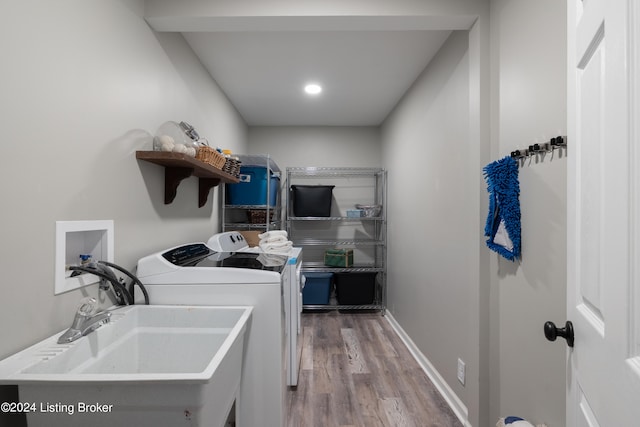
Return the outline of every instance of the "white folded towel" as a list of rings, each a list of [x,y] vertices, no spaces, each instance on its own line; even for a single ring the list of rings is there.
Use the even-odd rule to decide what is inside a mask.
[[[287,259],[285,254],[261,253],[256,259],[261,262],[264,266],[270,267],[281,266],[286,264]]]
[[[285,237],[281,236],[277,236],[275,237],[260,239],[260,242],[265,243],[281,243],[286,242],[289,240]]]
[[[282,238],[282,236],[285,240],[288,238],[287,231],[283,230],[271,230],[273,231],[268,231],[260,234],[257,236],[261,239],[269,239],[278,237]]]
[[[293,247],[293,243],[290,241],[278,242],[272,243],[274,242],[268,242],[260,241],[259,246],[264,252],[269,253],[287,254],[291,252],[291,248]]]

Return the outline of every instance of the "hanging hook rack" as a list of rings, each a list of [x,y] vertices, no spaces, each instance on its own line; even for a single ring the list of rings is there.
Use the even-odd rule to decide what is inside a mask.
[[[557,149],[563,148],[567,146],[567,141],[565,136],[558,136],[554,138],[551,138],[549,142],[545,143],[536,143],[531,145],[527,148],[514,150],[510,154],[512,158],[517,159],[527,158],[538,154],[542,154],[555,151]]]

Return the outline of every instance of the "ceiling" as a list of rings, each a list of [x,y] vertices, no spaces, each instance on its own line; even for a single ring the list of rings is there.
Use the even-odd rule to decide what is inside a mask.
[[[146,0],[146,20],[154,30],[181,33],[214,79],[236,108],[249,126],[379,126],[419,76],[453,30],[468,29],[474,16],[420,13],[407,13],[403,15],[360,15],[344,12],[331,15],[296,15],[303,3],[293,2],[270,3],[271,8],[258,1],[251,8],[233,1],[206,2],[194,0],[177,3],[168,0]],[[302,91],[305,84],[313,81],[323,86],[323,92],[313,98]],[[283,10],[272,9],[281,3]]]
[[[449,35],[451,31],[311,31],[229,32],[184,32],[184,37],[217,83],[250,126],[291,126],[310,125],[333,126],[377,126],[383,121],[423,70]],[[318,82],[323,88],[322,93],[313,97],[305,94],[302,87],[309,82]]]

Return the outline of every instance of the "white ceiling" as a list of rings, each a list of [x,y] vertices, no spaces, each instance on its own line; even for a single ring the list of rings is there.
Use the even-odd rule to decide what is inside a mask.
[[[467,3],[472,4],[476,0],[463,0],[453,3],[448,0],[422,2],[395,0],[310,1],[284,0],[266,2],[262,0],[180,0],[145,0],[145,18],[154,30],[162,32],[181,32],[212,76],[249,125],[280,126],[379,126],[428,64],[453,30],[468,30],[476,18],[465,12]],[[313,80],[323,85],[323,92],[312,99],[303,93],[303,85]]]
[[[315,125],[338,126],[377,126],[384,120],[422,71],[449,35],[450,31],[415,31],[351,31],[183,32],[185,38],[218,84],[249,125],[280,126]],[[323,88],[321,95],[310,97],[304,93],[303,86],[310,81],[318,82]]]

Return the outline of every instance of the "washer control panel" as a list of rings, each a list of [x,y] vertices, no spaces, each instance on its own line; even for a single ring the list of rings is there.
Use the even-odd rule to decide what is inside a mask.
[[[212,250],[216,252],[234,252],[239,251],[248,247],[248,244],[243,235],[237,231],[232,231],[228,232],[224,232],[213,235],[206,244]]]

